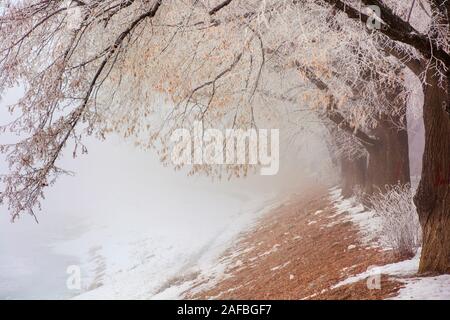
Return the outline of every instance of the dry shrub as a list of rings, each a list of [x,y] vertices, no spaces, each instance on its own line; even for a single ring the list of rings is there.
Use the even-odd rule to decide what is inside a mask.
[[[421,229],[417,213],[416,208],[413,202],[413,190],[409,184],[396,184],[398,185],[387,186],[383,192],[379,192],[369,198],[370,204],[376,215],[381,216],[382,226],[382,230],[380,238],[383,244],[392,248],[396,254],[402,257],[413,257],[417,252],[421,245]]]

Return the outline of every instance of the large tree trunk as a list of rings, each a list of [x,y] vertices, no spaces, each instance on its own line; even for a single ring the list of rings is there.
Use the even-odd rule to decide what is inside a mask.
[[[380,95],[385,97],[386,103],[390,103],[397,112],[398,116],[392,116],[380,115],[377,120],[377,127],[370,133],[377,138],[378,142],[373,146],[365,146],[369,155],[368,160],[367,178],[364,190],[367,195],[371,195],[378,190],[383,192],[387,185],[391,185],[399,183],[404,184],[411,182],[410,176],[409,147],[406,112],[407,112],[407,105],[403,99],[398,99],[398,97],[404,89],[400,86],[395,88],[386,88],[383,86],[379,87]]]
[[[342,195],[344,198],[348,198],[352,196],[355,187],[358,186],[364,187],[366,183],[367,159],[363,157],[356,159],[349,159],[345,157],[340,158],[341,170],[341,179]]]
[[[394,126],[391,121],[383,117],[378,122],[378,126],[375,130],[374,135],[379,139],[379,143],[374,146],[367,147],[368,155],[368,163],[366,184],[364,190],[368,196],[379,190],[383,192],[386,186],[399,183],[403,184],[410,183],[409,149],[407,129],[400,129]],[[404,124],[406,128],[406,122]]]
[[[374,146],[365,146],[368,156],[357,159],[348,159],[344,158],[340,159],[341,165],[343,197],[349,197],[353,195],[354,187],[360,186],[363,192],[369,196],[378,191],[383,192],[388,185],[393,185],[399,183],[403,184],[410,183],[409,146],[406,117],[403,117],[397,121],[404,121],[403,125],[405,129],[400,129],[392,123],[392,118],[380,117],[378,120],[378,127],[370,133],[379,140]]]
[[[427,85],[424,85],[424,114],[425,136],[425,146],[421,179],[415,199],[420,221],[423,231],[423,245],[419,273],[450,273],[450,118],[449,109],[450,98],[448,89],[449,83],[444,83],[444,87],[440,87],[438,79],[434,75],[435,70],[429,70],[427,77]]]

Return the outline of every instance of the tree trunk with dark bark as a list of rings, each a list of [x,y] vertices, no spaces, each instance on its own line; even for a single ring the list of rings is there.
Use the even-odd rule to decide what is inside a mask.
[[[374,144],[365,146],[368,153],[368,165],[366,179],[366,183],[364,187],[364,191],[366,195],[371,195],[378,191],[383,192],[386,190],[386,186],[399,183],[404,184],[411,182],[410,174],[409,151],[409,144],[406,113],[407,111],[407,103],[398,97],[404,90],[403,86],[391,87],[386,87],[381,84],[378,88],[380,97],[381,95],[395,112],[389,116],[382,114],[377,117],[377,127],[370,132],[378,141]]]
[[[368,163],[366,184],[364,190],[367,195],[371,195],[377,191],[383,192],[386,186],[399,183],[403,184],[410,183],[409,149],[408,140],[408,134],[407,129],[399,129],[393,125],[391,121],[383,117],[378,120],[378,127],[374,130],[373,135],[377,137],[379,142],[373,146],[366,147],[368,154]],[[406,128],[406,122],[404,124]]]
[[[342,188],[344,197],[349,197],[353,195],[354,187],[359,185],[364,193],[369,196],[379,191],[383,192],[388,185],[393,185],[399,183],[406,184],[411,182],[410,174],[409,151],[409,145],[406,118],[406,105],[403,101],[403,105],[399,107],[401,116],[396,119],[380,116],[378,120],[377,128],[372,131],[370,135],[377,139],[374,145],[363,144],[369,156],[358,159],[341,159]],[[393,125],[395,123],[399,124],[400,126]]]
[[[424,87],[424,106],[425,146],[421,179],[415,199],[423,234],[423,245],[419,273],[450,273],[450,115],[449,79],[442,85],[434,74],[435,70],[430,70],[427,75],[427,83]]]
[[[356,186],[364,187],[366,183],[367,159],[363,157],[356,159],[349,159],[345,157],[340,158],[341,170],[341,177],[342,195],[344,198],[348,198],[352,196]]]

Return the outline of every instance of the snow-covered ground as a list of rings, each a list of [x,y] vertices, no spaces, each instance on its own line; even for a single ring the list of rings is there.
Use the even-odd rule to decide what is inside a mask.
[[[263,205],[258,201],[248,202],[229,214],[222,214],[213,219],[194,217],[178,218],[177,221],[157,221],[154,225],[146,219],[140,219],[130,224],[125,217],[119,219],[102,227],[97,226],[78,239],[59,244],[56,249],[62,253],[73,253],[79,251],[78,255],[83,258],[81,266],[83,277],[83,292],[75,299],[149,299],[154,298],[177,299],[182,292],[186,281],[198,273],[210,267],[213,263],[227,247],[233,238],[253,223],[261,214],[265,212],[265,208],[270,208],[270,202]]]
[[[410,300],[414,300],[418,299],[423,300],[450,300],[450,275],[445,275],[434,277],[416,277],[419,266],[420,256],[420,249],[414,258],[396,263],[380,266],[374,266],[362,273],[348,278],[332,287],[335,288],[353,283],[370,278],[374,276],[385,275],[393,276],[396,280],[404,283],[404,287],[399,292],[397,296],[391,299]],[[372,212],[364,210],[363,206],[357,203],[355,199],[343,199],[340,188],[336,187],[330,190],[330,197],[334,204],[337,210],[337,215],[356,224],[361,231],[361,239],[368,244],[372,244],[381,247],[385,250],[391,249],[382,245],[384,244],[374,241],[380,236],[381,228],[381,220]]]
[[[450,275],[442,275],[444,276],[421,278],[411,278],[403,280],[406,286],[400,290],[399,295],[394,299],[405,300],[415,299],[426,300],[450,300]]]
[[[227,246],[231,239],[248,226],[267,209],[283,190],[283,186],[289,179],[289,168],[285,167],[287,175],[268,177],[257,176],[246,180],[212,182],[209,178],[187,177],[185,173],[175,172],[170,168],[163,168],[153,153],[136,150],[133,146],[113,138],[104,143],[93,142],[89,147],[89,156],[74,160],[69,157],[63,159],[65,167],[76,172],[76,177],[64,177],[48,192],[42,212],[38,212],[39,226],[31,217],[25,216],[15,224],[10,224],[6,209],[1,207],[0,224],[0,298],[7,299],[61,299],[74,297],[84,299],[110,298],[133,299],[148,299],[156,296],[167,298],[177,298],[183,289],[178,285],[203,268],[208,268],[209,261],[216,258]],[[66,282],[70,276],[67,272],[70,267],[81,268],[81,290],[66,287]]]
[[[339,217],[343,219],[352,221],[356,225],[358,226],[360,231],[362,240],[366,243],[371,243],[375,242],[381,231],[381,219],[372,212],[364,209],[363,205],[357,203],[354,198],[347,199],[343,199],[342,194],[341,196],[342,191],[340,188],[336,187],[330,190],[330,198],[336,209],[336,214],[335,218]],[[376,245],[380,245],[378,242]]]

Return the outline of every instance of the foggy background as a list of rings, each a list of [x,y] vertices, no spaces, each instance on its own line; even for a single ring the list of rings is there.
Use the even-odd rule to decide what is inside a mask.
[[[60,161],[61,166],[76,173],[74,177],[62,176],[54,186],[46,190],[46,198],[42,203],[44,210],[37,212],[39,224],[26,214],[12,225],[6,206],[0,207],[0,299],[68,298],[97,287],[104,287],[103,297],[127,297],[135,292],[137,287],[150,290],[141,294],[150,297],[163,279],[195,265],[204,253],[222,236],[224,242],[240,229],[239,220],[245,213],[261,210],[268,202],[301,190],[319,179],[314,170],[324,175],[329,174],[320,170],[321,162],[327,163],[325,148],[320,141],[313,141],[304,151],[310,159],[281,156],[279,173],[275,176],[252,176],[246,179],[215,182],[206,177],[187,177],[185,173],[164,167],[160,163],[155,152],[138,150],[131,143],[111,135],[104,143],[91,138],[85,140],[89,154],[72,159],[70,149]],[[71,265],[80,265],[84,281],[82,291],[73,291],[66,289],[67,269]],[[20,89],[14,89],[4,95],[0,103],[0,123],[4,124],[11,118],[5,107],[20,97]],[[130,292],[119,283],[120,274],[140,268],[144,270],[135,272],[136,287],[129,287]],[[7,172],[5,160],[0,157],[0,173]],[[15,138],[4,134],[0,139],[0,144]],[[133,281],[131,275],[127,282]]]

